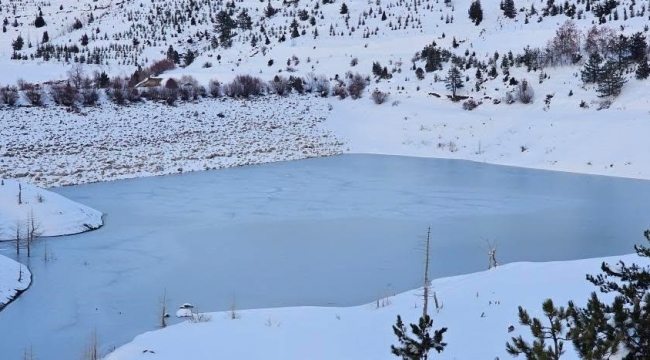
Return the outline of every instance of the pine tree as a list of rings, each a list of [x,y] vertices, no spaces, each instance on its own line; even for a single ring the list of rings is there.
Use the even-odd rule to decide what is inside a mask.
[[[642,32],[636,32],[630,37],[629,41],[629,45],[630,59],[640,64],[643,59],[645,58],[648,51],[648,47],[645,36]]]
[[[480,0],[474,0],[471,4],[468,13],[469,13],[469,17],[474,23],[474,24],[478,26],[482,21],[483,19],[483,10],[481,5]]]
[[[49,42],[49,36],[47,31],[46,30],[43,34],[41,42],[43,44]]]
[[[400,315],[398,315],[396,325],[393,325],[393,330],[399,341],[399,347],[391,345],[391,353],[405,360],[420,360],[428,358],[428,352],[432,349],[439,353],[442,352],[447,344],[443,342],[443,335],[448,329],[444,327],[438,330],[435,330],[432,338],[431,333],[433,322],[428,315],[420,317],[418,324],[410,324],[411,332],[415,337],[409,336],[406,327],[402,321]]]
[[[252,20],[250,16],[247,11],[247,10],[244,9],[238,14],[237,19],[237,25],[240,29],[245,30],[251,30],[252,28]]]
[[[615,96],[619,95],[623,86],[626,81],[619,66],[617,62],[612,60],[608,60],[603,67],[603,74],[596,90],[600,97]]]
[[[279,11],[272,7],[270,0],[268,2],[267,8],[266,6],[265,11],[264,13],[265,17],[270,18],[276,14]]]
[[[543,302],[542,308],[544,313],[544,318],[548,319],[550,324],[545,327],[539,319],[530,317],[526,310],[520,306],[518,307],[520,324],[529,327],[532,334],[535,339],[531,345],[520,336],[514,337],[506,345],[506,351],[510,354],[516,356],[521,354],[525,355],[527,359],[538,359],[559,360],[564,351],[564,342],[569,340],[568,336],[568,332],[565,328],[564,324],[569,316],[569,311],[562,307],[556,308],[550,298]],[[547,344],[547,340],[550,340],[550,344]]]
[[[185,66],[188,66],[193,63],[196,57],[195,53],[191,50],[188,50],[186,54],[184,56],[184,60]]]
[[[46,25],[46,23],[42,15],[38,15],[35,20],[34,25],[36,28],[40,28]]]
[[[463,82],[463,78],[461,73],[457,66],[453,66],[448,72],[448,75],[445,80],[446,84],[446,88],[452,92],[452,97],[455,101],[457,90],[464,86]]]
[[[590,83],[596,83],[600,80],[602,73],[601,65],[602,59],[599,53],[595,52],[590,55],[588,60],[581,71],[581,79],[585,84]]]
[[[503,12],[506,17],[511,18],[515,18],[516,16],[516,8],[514,2],[514,0],[505,0],[503,4]]]
[[[232,31],[237,27],[236,23],[228,13],[222,9],[216,16],[216,22],[215,29],[218,34],[218,39],[222,47],[227,48],[232,47],[232,38],[237,34]]]
[[[300,36],[300,34],[298,30],[299,25],[295,17],[290,25],[291,31],[291,38],[296,38]]]
[[[628,265],[621,261],[614,266],[604,263],[600,266],[603,273],[595,276],[587,274],[587,280],[599,287],[601,292],[616,294],[612,304],[603,304],[593,293],[590,301],[591,309],[579,311],[581,323],[576,323],[574,333],[578,343],[576,349],[581,349],[586,342],[594,337],[589,335],[588,331],[595,331],[608,341],[598,349],[616,349],[619,342],[625,351],[624,360],[641,360],[650,358],[650,303],[650,266],[642,267],[636,264]],[[640,245],[635,245],[634,248],[638,256],[645,258],[650,258],[650,248]],[[650,229],[644,232],[645,239],[650,242]]]
[[[348,12],[348,8],[346,4],[344,3],[343,3],[340,8],[340,14],[347,14]]]
[[[648,59],[646,55],[640,63],[639,61],[639,65],[636,71],[635,75],[636,79],[643,80],[643,79],[647,79],[650,75],[650,66],[648,63]]]

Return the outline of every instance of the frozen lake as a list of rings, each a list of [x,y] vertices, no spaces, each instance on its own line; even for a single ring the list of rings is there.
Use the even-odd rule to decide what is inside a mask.
[[[350,306],[371,302],[381,295],[413,289],[421,284],[422,242],[428,226],[432,227],[432,273],[436,277],[479,271],[487,267],[486,239],[497,241],[499,262],[564,260],[631,253],[633,244],[643,241],[642,232],[649,224],[650,182],[493,166],[463,161],[364,155],[346,155],[328,158],[93,184],[56,189],[58,193],[106,213],[106,226],[95,232],[58,238],[41,239],[29,264],[34,276],[32,288],[0,313],[0,353],[3,359],[19,359],[23,350],[31,345],[38,360],[79,359],[94,327],[103,351],[130,341],[137,334],[157,328],[160,300],[166,291],[171,314],[181,303],[190,302],[203,311],[227,310],[234,298],[238,308],[314,305]],[[43,260],[46,250],[55,260]],[[11,257],[12,251],[5,248],[2,253]]]

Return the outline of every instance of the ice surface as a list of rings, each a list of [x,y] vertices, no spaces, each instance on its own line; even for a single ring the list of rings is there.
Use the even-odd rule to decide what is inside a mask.
[[[137,335],[159,326],[160,300],[166,291],[169,311],[190,301],[198,312],[228,310],[234,300],[238,309],[307,305],[353,306],[371,302],[382,294],[403,292],[419,286],[421,279],[421,243],[427,227],[432,225],[433,243],[432,274],[437,277],[480,271],[488,267],[484,238],[497,239],[499,262],[564,260],[629,253],[647,225],[646,209],[650,199],[650,184],[643,181],[530,170],[451,160],[362,155],[345,155],[335,157],[86,185],[55,189],[57,193],[107,214],[105,227],[89,233],[47,240],[48,249],[57,260],[43,262],[44,241],[37,245],[30,265],[35,279],[30,291],[0,313],[0,353],[9,358],[19,358],[23,349],[32,345],[38,360],[78,358],[95,327],[102,351],[130,342]]]

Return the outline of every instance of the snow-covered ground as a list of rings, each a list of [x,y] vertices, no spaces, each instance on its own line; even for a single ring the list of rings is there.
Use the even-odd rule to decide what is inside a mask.
[[[0,179],[0,240],[15,240],[18,234],[21,249],[24,248],[28,230],[38,237],[43,236],[56,236],[74,234],[98,228],[103,225],[102,213],[91,208],[67,199],[62,196],[29,184],[10,179]],[[5,256],[0,255],[0,310],[21,291],[26,289],[31,282],[31,275],[27,267]]]
[[[0,255],[0,310],[10,302],[11,302],[18,293],[28,288],[31,282],[31,273],[27,267],[7,257]]]
[[[154,104],[143,104],[131,107],[118,107],[107,103],[101,108],[83,109],[83,113],[71,114],[60,108],[28,108],[0,112],[3,135],[0,139],[1,159],[0,176],[13,177],[43,186],[55,186],[193,171],[338,154],[343,150],[342,143],[320,125],[329,114],[327,102],[305,97],[278,98],[274,96],[246,101],[206,99],[200,102],[171,107]]]
[[[4,178],[0,184],[0,240],[15,240],[17,229],[21,238],[24,238],[29,224],[30,229],[33,218],[35,236],[56,236],[74,234],[98,228],[103,225],[102,213],[89,207],[72,201],[52,192],[21,182]]]
[[[186,322],[138,336],[133,342],[122,347],[105,358],[109,360],[128,360],[143,359],[172,360],[189,357],[194,360],[222,358],[235,359],[330,360],[359,359],[395,359],[390,350],[390,344],[398,344],[391,328],[399,313],[406,324],[416,322],[422,311],[421,289],[387,297],[363,306],[344,308],[301,307],[236,311],[234,321],[231,312],[208,313],[204,317],[204,322]],[[549,297],[562,307],[571,299],[579,306],[586,304],[589,294],[597,289],[585,279],[585,273],[598,273],[602,261],[612,263],[621,259],[628,263],[647,264],[635,255],[564,262],[532,263],[515,263],[478,273],[434,280],[432,286],[440,305],[439,311],[431,310],[435,329],[449,327],[444,339],[448,346],[443,353],[432,356],[437,359],[508,359],[504,344],[512,337],[520,335],[530,340],[529,329],[518,324],[517,306],[527,308],[531,316],[540,317],[542,302]],[[563,359],[577,359],[571,345],[566,343],[566,354]],[[509,333],[508,329],[513,324],[515,331]]]

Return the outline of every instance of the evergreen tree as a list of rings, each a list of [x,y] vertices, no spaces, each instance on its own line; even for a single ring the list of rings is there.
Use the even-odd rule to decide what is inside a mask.
[[[506,351],[510,354],[516,356],[521,354],[525,355],[527,359],[534,360],[559,360],[564,351],[564,342],[569,340],[567,330],[564,325],[569,316],[569,311],[562,307],[556,308],[550,298],[543,302],[542,308],[544,313],[544,318],[548,319],[550,324],[545,327],[539,319],[530,317],[526,310],[520,306],[518,307],[520,324],[529,327],[532,334],[535,339],[531,345],[520,336],[514,337],[506,345]],[[547,340],[550,340],[550,344],[547,344]]]
[[[515,18],[516,16],[516,10],[514,2],[514,0],[504,0],[503,5],[503,12],[506,17],[511,18]]]
[[[595,52],[590,55],[588,60],[581,71],[581,79],[585,84],[590,83],[596,83],[600,80],[602,73],[601,65],[602,61],[602,58],[599,53]]]
[[[46,25],[46,23],[42,15],[38,15],[35,20],[34,25],[36,28],[40,28]]]
[[[340,8],[340,14],[347,14],[348,12],[348,8],[346,4],[344,3],[343,3]]]
[[[483,18],[483,10],[481,5],[480,0],[474,0],[471,4],[468,13],[469,13],[469,17],[472,21],[477,26],[482,22]]]
[[[238,14],[237,19],[237,25],[240,29],[245,30],[251,30],[252,28],[252,20],[250,16],[247,11],[247,10],[244,9]]]
[[[621,90],[623,86],[626,81],[619,66],[617,62],[610,60],[607,61],[603,67],[603,72],[600,81],[596,90],[600,97],[615,96],[619,95]]]
[[[173,61],[174,59],[174,53],[175,51],[172,45],[169,45],[168,49],[166,53],[166,58]]]
[[[614,39],[610,42],[609,46],[609,50],[615,58],[618,69],[622,71],[627,64],[629,53],[629,38],[622,34],[618,34],[620,35]]]
[[[218,40],[222,47],[227,48],[232,47],[232,38],[237,34],[232,31],[237,27],[236,22],[232,18],[228,12],[221,10],[216,17],[216,22],[215,29],[218,34]]]
[[[435,330],[432,338],[431,333],[433,322],[428,315],[420,317],[418,325],[410,324],[411,332],[415,337],[409,336],[406,327],[398,314],[396,325],[393,325],[393,330],[399,341],[399,347],[391,345],[391,353],[405,360],[418,360],[427,359],[429,350],[433,349],[439,353],[442,352],[447,344],[442,342],[444,333],[448,330],[446,328]]]
[[[603,273],[595,276],[587,275],[587,279],[595,285],[599,287],[601,292],[616,294],[612,304],[603,304],[593,293],[590,301],[591,309],[577,311],[583,323],[577,323],[574,329],[576,348],[580,349],[585,343],[584,339],[593,339],[589,335],[589,331],[599,333],[605,340],[598,350],[617,349],[619,342],[624,350],[623,360],[641,360],[650,358],[650,303],[650,266],[642,267],[636,264],[628,265],[621,261],[614,266],[604,263],[600,266]],[[638,256],[645,258],[650,258],[650,248],[636,244],[634,248]],[[650,242],[650,229],[644,232],[645,239]]]
[[[97,84],[99,88],[105,88],[109,85],[110,81],[110,80],[106,72],[105,73],[103,70],[98,79],[98,84]]]
[[[23,38],[19,35],[12,43],[12,47],[14,51],[14,53],[21,50],[23,48],[24,42]]]
[[[43,44],[49,42],[49,36],[47,31],[46,30],[43,34],[41,43]]]
[[[457,90],[464,86],[462,73],[460,71],[457,66],[454,66],[449,69],[448,74],[445,80],[446,84],[446,88],[452,92],[452,96],[455,101]]]
[[[299,30],[298,29],[299,25],[295,17],[290,25],[291,31],[291,38],[296,38],[300,36]]]
[[[646,55],[640,63],[639,61],[639,65],[636,71],[635,75],[636,79],[643,80],[643,79],[647,79],[650,75],[650,66],[648,63],[648,59]]]
[[[276,14],[279,11],[272,7],[270,0],[268,2],[267,8],[266,6],[264,13],[265,17],[270,18]]]
[[[196,57],[195,53],[191,50],[188,50],[186,54],[184,56],[184,60],[185,66],[188,66],[193,63]]]
[[[630,59],[640,64],[643,59],[645,58],[648,51],[648,47],[645,36],[642,32],[636,32],[630,37],[629,44]]]
[[[89,42],[89,38],[87,34],[83,34],[80,40],[81,47],[82,46],[87,46]]]

